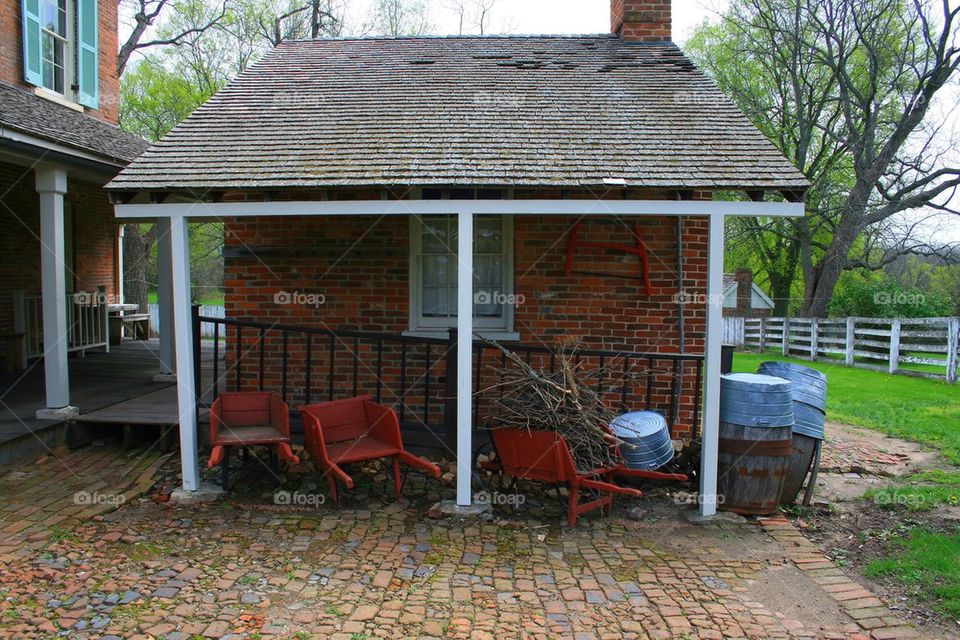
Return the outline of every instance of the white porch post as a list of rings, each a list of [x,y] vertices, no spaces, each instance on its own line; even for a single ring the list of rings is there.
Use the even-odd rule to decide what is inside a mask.
[[[160,362],[160,371],[157,378],[168,379],[173,375],[175,370],[174,329],[174,306],[172,298],[171,241],[170,231],[171,227],[169,218],[161,218],[156,221],[158,249],[157,257],[158,289],[158,312],[160,340],[159,356]]]
[[[169,226],[169,242],[171,250],[173,325],[175,340],[175,352],[182,475],[182,486],[185,491],[196,491],[199,487],[199,470],[195,386],[193,366],[193,333],[191,329],[191,297],[187,219],[182,216],[172,216],[165,221]]]
[[[79,414],[77,408],[70,406],[65,266],[64,207],[63,197],[67,190],[67,174],[62,168],[43,166],[36,168],[36,188],[40,199],[43,338],[46,401],[46,408],[36,411],[37,419],[65,419]]]
[[[473,213],[458,213],[458,266],[457,375],[457,506],[470,506],[472,501],[472,369],[471,365],[473,329]]]
[[[117,297],[117,303],[124,304],[124,276],[125,272],[124,255],[125,224],[120,224],[118,232],[117,257],[118,273],[118,277],[116,285]]]
[[[704,390],[701,467],[700,472],[699,512],[702,517],[716,514],[717,506],[719,419],[722,324],[724,237],[724,215],[714,212],[709,217],[707,288],[707,303]]]

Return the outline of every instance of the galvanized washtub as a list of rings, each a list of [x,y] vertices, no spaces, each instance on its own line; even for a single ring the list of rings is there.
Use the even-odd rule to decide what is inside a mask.
[[[637,411],[620,415],[609,423],[611,433],[621,441],[620,450],[628,468],[639,470],[654,470],[660,468],[674,457],[674,449],[666,420],[658,413],[650,411]]]
[[[739,373],[721,376],[718,496],[722,497],[719,508],[745,514],[769,514],[777,509],[788,473],[792,444],[793,406],[790,381],[769,375]]]

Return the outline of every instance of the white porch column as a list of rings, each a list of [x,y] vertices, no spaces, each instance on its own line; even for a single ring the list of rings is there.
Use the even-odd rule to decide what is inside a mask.
[[[118,273],[118,277],[116,285],[117,297],[116,301],[120,304],[124,304],[124,276],[125,272],[124,253],[125,224],[120,224],[118,232],[117,257]]]
[[[40,199],[42,303],[46,408],[36,411],[37,419],[61,420],[76,416],[79,412],[76,407],[70,406],[65,266],[64,207],[63,197],[67,190],[67,176],[65,170],[55,167],[41,166],[36,169],[36,188]]]
[[[182,474],[182,488],[187,491],[196,491],[199,487],[199,470],[195,386],[193,366],[193,333],[191,329],[191,297],[187,219],[182,216],[173,216],[168,219],[171,254],[173,325],[175,340],[175,351]]]
[[[715,515],[717,508],[717,495],[719,422],[722,328],[724,238],[724,215],[713,212],[709,217],[706,332],[703,418],[699,502],[699,512],[701,516]]]
[[[170,218],[161,218],[156,221],[158,250],[157,256],[158,290],[158,309],[160,350],[159,348],[160,371],[154,380],[170,380],[174,375],[175,368],[174,329],[174,306],[172,298],[171,241],[170,230]]]
[[[472,369],[471,365],[472,355],[473,320],[472,312],[473,304],[473,213],[458,213],[458,266],[457,375],[457,506],[470,506],[472,501]]]

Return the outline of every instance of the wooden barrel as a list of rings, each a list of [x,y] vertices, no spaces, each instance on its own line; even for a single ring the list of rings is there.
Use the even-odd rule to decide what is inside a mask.
[[[787,476],[781,497],[781,504],[792,504],[796,499],[803,485],[812,463],[814,456],[818,439],[795,431],[793,435],[792,452],[789,462]]]
[[[788,473],[793,446],[792,426],[747,426],[721,421],[719,437],[718,476],[718,508],[743,514],[762,515],[773,513],[779,505]]]

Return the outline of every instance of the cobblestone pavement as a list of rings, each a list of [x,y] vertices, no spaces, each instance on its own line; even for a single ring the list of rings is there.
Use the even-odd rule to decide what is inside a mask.
[[[50,535],[107,512],[141,495],[152,486],[158,468],[171,457],[154,451],[124,450],[108,446],[92,446],[63,455],[51,454],[0,477],[0,557],[18,553],[26,554],[43,544]]]
[[[123,508],[83,523],[22,537],[24,529],[7,537],[0,555],[0,638],[142,639],[193,640],[204,638],[329,638],[351,640],[382,638],[872,638],[907,637],[912,633],[867,592],[828,571],[832,566],[784,520],[735,521],[703,526],[687,524],[682,507],[664,495],[622,502],[613,517],[586,516],[575,530],[560,526],[558,515],[539,512],[499,513],[494,521],[464,522],[428,519],[425,501],[391,503],[382,491],[343,508],[276,506],[264,494],[235,495],[231,501],[202,506],[180,506],[132,497]],[[2,480],[5,501],[13,484],[7,476]],[[45,489],[65,496],[65,488]]]

